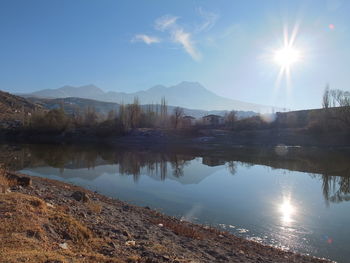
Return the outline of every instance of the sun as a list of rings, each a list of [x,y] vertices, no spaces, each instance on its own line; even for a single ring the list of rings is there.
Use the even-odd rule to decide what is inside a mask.
[[[286,46],[274,52],[274,62],[281,66],[283,68],[289,68],[294,64],[297,62],[299,62],[301,58],[301,55],[299,50],[293,47],[289,46]]]

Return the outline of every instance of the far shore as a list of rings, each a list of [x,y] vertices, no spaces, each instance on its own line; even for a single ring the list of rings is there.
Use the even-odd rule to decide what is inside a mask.
[[[313,134],[304,129],[289,128],[281,129],[267,129],[236,131],[232,131],[225,129],[197,129],[193,130],[185,129],[178,130],[141,128],[132,130],[122,135],[85,133],[77,132],[67,132],[58,134],[36,133],[24,133],[0,132],[0,141],[5,142],[32,143],[76,143],[93,143],[115,145],[120,145],[169,146],[179,146],[187,148],[206,149],[229,149],[233,147],[243,146],[273,147],[277,145],[297,146],[331,148],[350,148],[350,136],[348,132],[343,131],[327,133]]]
[[[147,207],[139,207],[122,202],[76,186],[53,180],[17,174],[12,174],[12,179],[17,178],[5,195],[0,193],[0,210],[4,211],[0,232],[2,243],[0,250],[3,262],[65,262],[194,262],[331,262],[324,259],[320,259],[283,250],[240,238],[233,235],[210,227],[182,221],[176,218],[167,216]],[[25,182],[26,186],[19,186],[20,182]]]

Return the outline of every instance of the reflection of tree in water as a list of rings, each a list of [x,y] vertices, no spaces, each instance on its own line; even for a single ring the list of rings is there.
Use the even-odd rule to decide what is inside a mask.
[[[32,151],[32,155],[43,162],[47,165],[52,167],[59,168],[62,173],[65,168],[86,168],[90,169],[95,167],[100,157],[99,151],[88,151],[83,148],[78,147],[60,146],[56,146],[52,147],[43,145],[33,146]]]
[[[322,175],[323,185],[322,183],[324,199],[328,202],[337,203],[345,201],[350,201],[350,177],[331,176],[329,175]]]
[[[93,168],[97,166],[109,164],[112,165],[117,164],[119,173],[125,175],[132,175],[136,182],[142,174],[148,175],[163,180],[169,175],[176,177],[180,177],[184,176],[184,167],[197,156],[193,154],[187,154],[185,150],[180,154],[169,151],[158,153],[160,152],[119,149],[103,146],[45,145],[24,145],[20,146],[12,145],[0,145],[0,163],[3,163],[12,170],[21,170],[27,168],[48,166],[59,168],[62,172],[64,169]],[[281,157],[267,151],[252,151],[241,148],[234,152],[226,152],[221,155],[213,155],[208,154],[203,157],[202,162],[204,165],[214,166],[226,164],[228,170],[231,174],[235,174],[238,166],[248,167],[256,164],[263,165],[267,165],[273,168],[312,173],[314,178],[320,178],[320,173],[323,183],[322,185],[324,197],[327,202],[335,203],[345,201],[350,201],[350,169],[349,154],[346,152],[334,152],[318,151],[314,149],[310,152],[304,149],[291,149],[288,156]]]
[[[188,156],[180,155],[173,155],[171,160],[170,162],[173,169],[173,176],[178,178],[184,176],[184,167],[189,164],[189,159],[193,159],[191,157],[189,158]]]
[[[123,154],[115,156],[116,157],[115,162],[119,167],[119,173],[123,175],[133,175],[135,181],[139,180],[141,173],[154,177],[158,177],[162,180],[165,180],[168,174],[169,163],[172,169],[172,174],[177,177],[183,176],[183,169],[186,164],[188,160],[192,160],[195,157],[191,157],[175,154],[153,153],[152,154],[145,152],[124,152]]]
[[[227,168],[229,172],[233,175],[235,175],[236,171],[237,171],[236,162],[232,161],[228,161],[226,165],[227,165]]]

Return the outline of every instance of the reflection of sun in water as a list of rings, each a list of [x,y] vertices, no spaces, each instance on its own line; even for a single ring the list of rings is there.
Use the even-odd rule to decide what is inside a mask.
[[[285,199],[281,205],[279,206],[279,210],[281,214],[281,218],[283,223],[289,223],[293,221],[292,217],[295,213],[296,211],[295,207],[291,204],[289,199]]]

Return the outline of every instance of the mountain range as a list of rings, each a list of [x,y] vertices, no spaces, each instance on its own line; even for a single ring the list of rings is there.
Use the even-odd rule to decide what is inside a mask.
[[[121,103],[132,103],[135,97],[137,97],[141,104],[158,104],[164,96],[168,105],[178,106],[186,108],[204,110],[215,110],[220,111],[224,110],[247,111],[253,111],[259,113],[265,113],[275,111],[281,111],[281,109],[270,106],[263,105],[244,102],[223,97],[218,95],[207,89],[197,82],[182,82],[176,85],[168,87],[162,85],[158,85],[146,90],[130,93],[110,91],[106,92],[94,85],[88,85],[76,87],[72,86],[66,86],[56,89],[46,89],[27,94],[19,94],[23,97],[45,98],[47,99],[68,98],[73,97],[78,98],[89,99],[106,102]]]
[[[52,109],[57,109],[63,106],[64,109],[67,114],[74,114],[78,111],[83,112],[90,108],[94,108],[95,111],[100,114],[106,116],[111,110],[118,111],[120,104],[112,102],[105,102],[88,99],[73,97],[52,99],[33,97],[28,97],[27,100],[32,103],[36,105],[40,105],[42,108],[51,110]],[[200,118],[206,115],[213,114],[223,116],[229,111],[223,110],[210,110],[212,111],[193,109],[183,108],[184,114],[192,116],[196,118]],[[239,118],[246,118],[257,115],[257,113],[250,111],[236,111],[236,116]],[[174,112],[175,106],[167,106],[167,111],[170,115]],[[148,104],[144,104],[140,106],[145,110],[151,105]],[[160,108],[158,103],[157,105],[153,105],[156,110],[158,104],[158,110]]]

